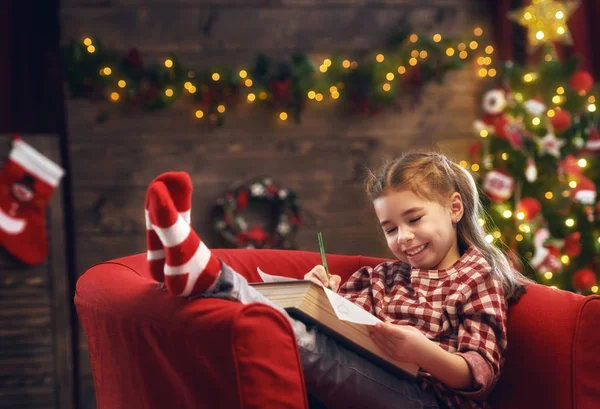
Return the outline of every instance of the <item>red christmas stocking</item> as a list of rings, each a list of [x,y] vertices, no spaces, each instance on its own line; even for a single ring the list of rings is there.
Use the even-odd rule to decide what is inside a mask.
[[[47,257],[48,249],[46,228],[45,224],[46,206],[53,192],[64,173],[62,168],[29,145],[17,137],[13,141],[13,147],[10,153],[9,158],[0,171],[0,244],[15,257],[24,263],[31,265],[39,264]]]

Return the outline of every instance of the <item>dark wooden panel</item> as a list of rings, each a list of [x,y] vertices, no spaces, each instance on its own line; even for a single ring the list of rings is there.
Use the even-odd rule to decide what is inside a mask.
[[[42,338],[39,337],[33,340],[27,341],[22,341],[17,344],[9,342],[0,342],[1,351],[0,352],[0,359],[4,360],[11,357],[16,358],[22,358],[26,357],[33,358],[36,356],[45,355],[49,356],[53,354],[53,341],[51,336],[47,336]],[[18,368],[18,372],[22,374],[24,372],[28,373],[32,368],[36,374],[41,369],[37,367],[22,367]],[[9,370],[9,367],[4,370],[0,370],[0,374]],[[10,368],[10,373],[13,373],[16,369]]]
[[[349,177],[346,173],[345,161],[352,160],[352,145],[344,141],[326,140],[303,152],[306,141],[283,141],[279,143],[255,144],[251,142],[244,144],[206,146],[201,144],[166,144],[158,137],[142,144],[133,144],[100,150],[97,144],[80,142],[72,145],[73,165],[78,171],[74,178],[74,184],[77,188],[129,186],[146,187],[153,178],[164,171],[173,170],[184,170],[192,175],[196,189],[202,190],[203,184],[228,183],[262,175],[276,176],[280,182],[293,189],[295,184],[304,179],[311,179],[318,182],[325,174],[319,167],[328,167],[327,171],[336,171],[336,177],[342,180]],[[340,157],[341,161],[332,161],[331,157]]]
[[[84,273],[86,269],[97,263],[138,253],[142,253],[146,251],[146,244],[144,235],[138,234],[137,235],[93,236],[82,237],[78,239],[78,269],[80,274]]]
[[[49,305],[49,292],[48,290],[49,278],[42,273],[39,268],[22,270],[2,268],[0,271],[0,305],[6,305],[7,308],[12,304],[25,303]],[[4,308],[0,307],[0,311]]]
[[[0,269],[10,269],[23,270],[24,268],[28,270],[33,269],[38,272],[47,271],[48,267],[48,262],[46,261],[42,262],[41,264],[34,267],[25,267],[22,263],[7,252],[4,248],[0,248]]]
[[[65,39],[79,39],[87,35],[101,34],[104,45],[124,50],[134,47],[144,50],[175,52],[180,50],[232,52],[238,50],[299,49],[326,50],[355,50],[383,46],[389,34],[405,21],[423,32],[440,31],[448,35],[456,34],[467,14],[455,5],[444,6],[422,3],[415,7],[381,7],[286,8],[234,7],[230,8],[208,7],[185,7],[93,8],[65,7],[61,12]]]

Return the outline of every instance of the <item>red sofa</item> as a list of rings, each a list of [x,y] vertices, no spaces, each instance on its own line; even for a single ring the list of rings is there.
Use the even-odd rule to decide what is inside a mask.
[[[201,409],[308,408],[308,402],[294,336],[286,319],[273,309],[261,304],[244,305],[221,299],[198,299],[191,302],[171,296],[151,281],[144,253],[95,265],[78,279],[75,297],[76,308],[88,343],[95,385],[98,409]],[[494,409],[600,409],[600,296],[585,297],[539,285],[531,285],[526,295],[509,312],[507,359],[499,383],[490,398]],[[300,278],[321,260],[319,253],[275,250],[214,250],[218,256],[252,281],[260,281],[256,266],[269,273]],[[384,260],[369,257],[331,255],[327,257],[330,270],[346,278],[363,265],[375,265]],[[346,403],[339,407],[351,408],[357,405]]]

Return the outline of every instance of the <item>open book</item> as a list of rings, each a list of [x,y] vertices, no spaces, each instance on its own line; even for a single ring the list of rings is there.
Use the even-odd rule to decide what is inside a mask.
[[[318,326],[320,330],[335,338],[340,343],[397,376],[408,378],[415,377],[419,368],[416,364],[396,361],[391,358],[374,343],[370,337],[367,325],[375,325],[380,320],[360,307],[342,297],[330,290],[308,280],[295,280],[264,283],[255,283],[249,284],[274,303],[287,311],[291,316],[308,324],[313,324]]]

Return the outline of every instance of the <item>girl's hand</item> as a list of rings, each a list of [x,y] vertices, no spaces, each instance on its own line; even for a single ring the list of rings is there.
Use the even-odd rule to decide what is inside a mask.
[[[341,277],[338,275],[331,275],[328,282],[327,274],[324,267],[321,265],[317,265],[303,277],[306,280],[310,280],[320,285],[330,288],[332,291],[337,292],[338,289],[341,282]]]
[[[389,323],[379,323],[374,326],[369,326],[370,335],[373,340],[387,355],[396,360],[404,362],[413,362],[419,364],[423,355],[430,346],[431,341],[420,331],[416,328],[408,325],[397,325]]]

